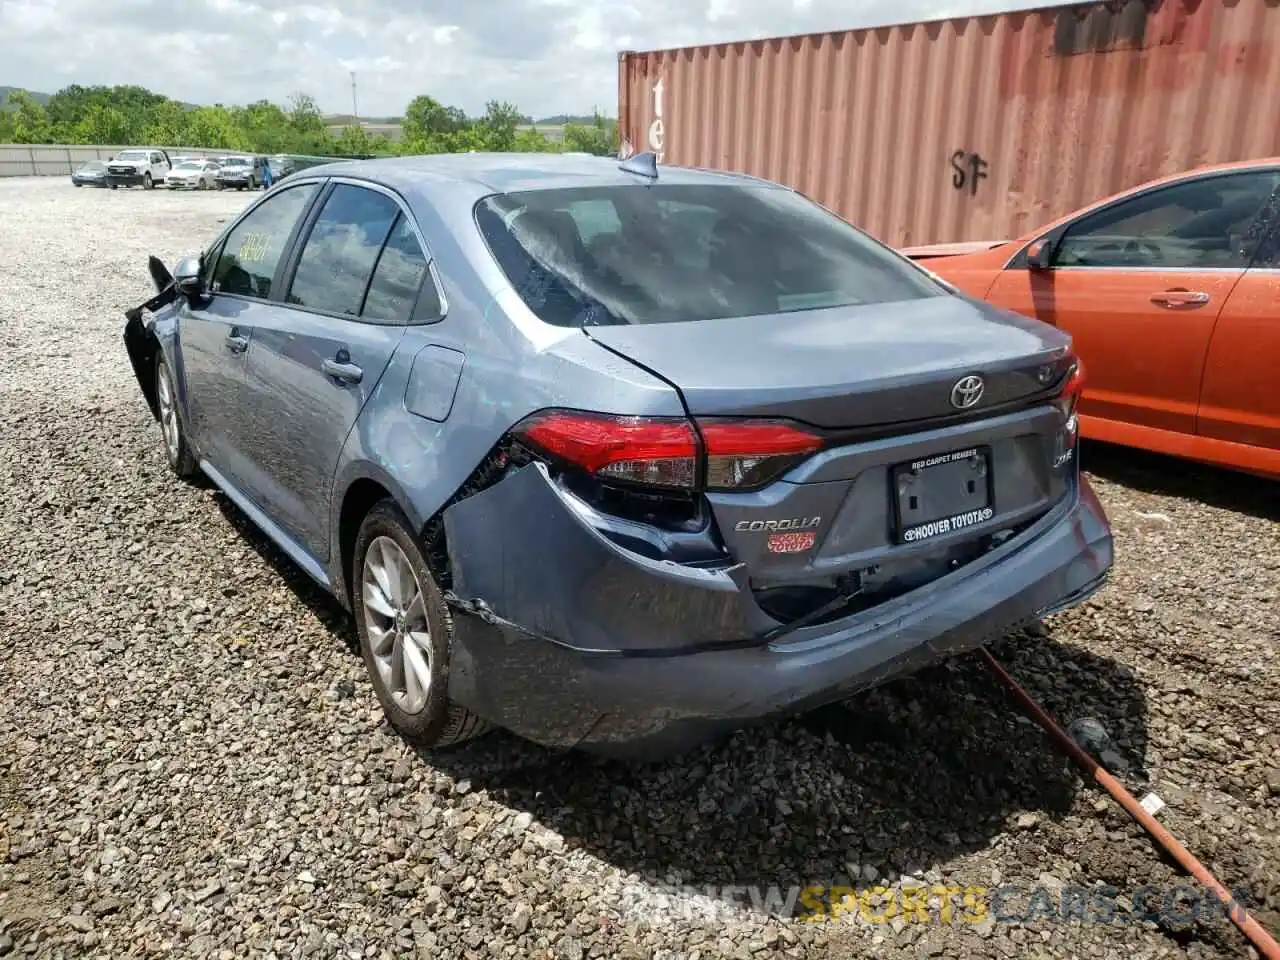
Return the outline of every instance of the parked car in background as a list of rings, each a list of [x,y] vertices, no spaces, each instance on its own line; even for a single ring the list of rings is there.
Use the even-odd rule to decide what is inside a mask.
[[[146,189],[152,189],[156,184],[163,183],[172,167],[172,162],[166,153],[162,150],[151,148],[127,149],[116,154],[107,164],[107,182],[112,189],[122,186],[141,186]]]
[[[273,182],[278,182],[283,179],[296,172],[296,163],[292,158],[284,155],[278,155],[267,159],[271,169]]]
[[[248,189],[258,189],[264,181],[263,169],[264,158],[255,156],[232,156],[221,160],[217,176],[217,181],[221,188]]]
[[[1280,295],[1280,159],[1211,166],[1151,182],[1108,198],[1010,242],[909,248],[903,252],[970,295],[1049,323],[1070,333],[1089,374],[1080,409],[1084,436],[1280,478]]]
[[[170,189],[210,190],[219,188],[217,177],[220,168],[212,162],[203,160],[187,160],[176,165],[169,175],[167,183]]]
[[[71,181],[75,187],[85,186],[106,187],[107,183],[106,162],[94,160],[83,164],[71,174]]]
[[[205,250],[173,271],[151,258],[158,296],[128,313],[124,340],[172,470],[186,478],[202,471],[309,575],[353,611],[372,684],[389,719],[408,740],[442,747],[497,723],[543,744],[634,756],[665,754],[759,718],[815,708],[1083,600],[1101,586],[1113,560],[1109,523],[1074,458],[1080,367],[1062,330],[963,297],[798,193],[751,177],[656,165],[652,153],[627,160],[531,155],[472,154],[337,163],[301,171],[248,207]]]

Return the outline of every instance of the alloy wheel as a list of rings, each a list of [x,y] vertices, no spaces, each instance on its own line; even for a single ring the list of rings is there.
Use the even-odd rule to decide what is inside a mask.
[[[363,560],[362,587],[364,617],[370,648],[379,677],[398,707],[407,714],[418,714],[426,707],[432,680],[431,637],[422,589],[409,559],[396,541],[386,536],[378,536],[370,543]]]
[[[176,463],[179,458],[181,437],[176,406],[168,370],[166,365],[157,379],[156,386],[161,428],[168,456],[171,463]]]

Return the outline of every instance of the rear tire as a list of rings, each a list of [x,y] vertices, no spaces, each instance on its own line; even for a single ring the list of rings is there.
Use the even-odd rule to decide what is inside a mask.
[[[194,478],[199,470],[197,462],[188,442],[176,390],[169,366],[162,352],[157,350],[155,380],[158,415],[167,461],[172,471],[185,481]]]
[[[351,596],[364,664],[388,722],[408,743],[438,749],[461,743],[489,730],[488,722],[449,700],[447,694],[452,638],[452,620],[439,589],[427,567],[422,547],[402,511],[388,498],[373,506],[362,522],[353,551]]]

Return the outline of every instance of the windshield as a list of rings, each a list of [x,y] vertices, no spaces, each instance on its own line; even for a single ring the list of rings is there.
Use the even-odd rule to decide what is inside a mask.
[[[178,166],[174,169],[179,170],[200,170],[204,168],[204,163],[187,161],[178,164]]]
[[[81,169],[85,171],[99,171],[104,169],[104,164],[99,161],[91,161],[84,163]]]
[[[249,166],[249,161],[243,158],[229,158],[221,162],[221,166]]]
[[[115,160],[131,161],[146,160],[150,157],[146,151],[134,150],[126,150],[117,154]]]
[[[752,316],[919,299],[947,294],[923,271],[816,204],[791,191],[770,186],[721,183],[596,187],[527,191],[488,197],[476,206],[477,226],[502,270],[527,305],[544,322],[559,326],[649,323]]]

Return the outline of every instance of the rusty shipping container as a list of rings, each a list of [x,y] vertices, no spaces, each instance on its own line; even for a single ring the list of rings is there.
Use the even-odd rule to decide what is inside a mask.
[[[1280,7],[1277,0],[1133,0],[1129,3],[1076,5],[869,29],[619,55],[619,128],[633,150],[654,150],[668,163],[741,171],[788,183],[895,246],[1011,238],[1094,200],[1158,176],[1214,162],[1280,155]]]

